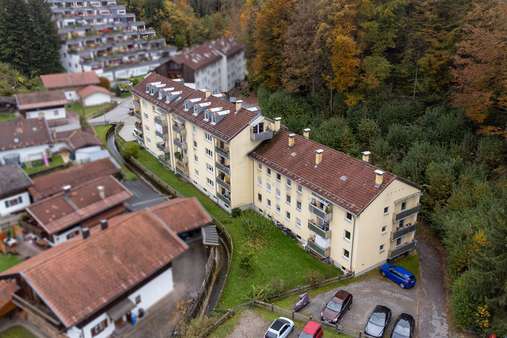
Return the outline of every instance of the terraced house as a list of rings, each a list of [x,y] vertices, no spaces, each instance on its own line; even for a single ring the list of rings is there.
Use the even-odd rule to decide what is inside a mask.
[[[189,181],[229,212],[233,208],[253,208],[292,232],[307,250],[327,260],[343,270],[362,273],[388,260],[412,251],[416,245],[414,237],[421,191],[411,183],[370,163],[370,153],[366,151],[360,160],[310,140],[310,129],[305,129],[302,136],[290,132],[282,125],[279,118],[272,120],[264,117],[258,109],[242,107],[240,101],[228,102],[223,95],[213,95],[208,91],[189,88],[179,80],[171,80],[153,73],[133,89],[138,120],[136,134],[139,142],[169,168]]]

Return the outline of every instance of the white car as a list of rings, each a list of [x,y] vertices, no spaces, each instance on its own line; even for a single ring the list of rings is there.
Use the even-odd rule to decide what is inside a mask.
[[[285,338],[289,336],[289,334],[293,331],[295,326],[293,321],[287,318],[284,317],[280,317],[274,321],[273,322],[268,329],[265,335],[265,338]]]

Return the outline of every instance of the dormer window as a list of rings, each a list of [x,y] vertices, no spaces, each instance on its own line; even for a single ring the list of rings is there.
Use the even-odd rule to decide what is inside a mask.
[[[216,114],[212,113],[214,114],[211,114],[211,122],[212,124],[216,124],[217,122]]]
[[[190,103],[187,99],[184,103],[184,110],[187,111],[190,109]]]
[[[211,111],[207,110],[206,109],[204,117],[204,121],[209,121],[210,119],[210,112]]]

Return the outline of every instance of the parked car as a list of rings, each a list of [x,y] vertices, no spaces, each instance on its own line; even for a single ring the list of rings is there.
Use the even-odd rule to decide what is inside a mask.
[[[310,321],[305,325],[305,326],[299,336],[299,338],[321,338],[325,335],[324,334],[322,327],[318,322]]]
[[[327,322],[331,324],[337,324],[338,322],[350,308],[352,304],[353,296],[348,292],[344,290],[338,290],[334,295],[323,307],[321,313],[321,320]]]
[[[394,325],[393,330],[391,334],[391,338],[413,338],[414,334],[415,326],[415,320],[410,314],[402,313],[397,319]]]
[[[298,300],[294,306],[293,310],[295,311],[293,312],[297,312],[301,310],[305,307],[310,303],[310,298],[307,292],[303,294],[299,295]]]
[[[372,312],[368,318],[366,325],[365,324],[364,332],[367,336],[379,338],[380,337],[384,337],[387,328],[390,322],[391,318],[391,311],[388,307],[381,305],[377,305]]]
[[[294,327],[294,322],[291,320],[287,318],[283,317],[279,317],[278,319],[274,320],[272,324],[270,326],[265,334],[265,338],[284,338],[288,337],[291,332],[293,331]]]
[[[380,268],[380,272],[381,274],[397,284],[402,288],[413,288],[416,284],[416,278],[414,274],[400,266],[395,265],[388,263],[384,263]]]

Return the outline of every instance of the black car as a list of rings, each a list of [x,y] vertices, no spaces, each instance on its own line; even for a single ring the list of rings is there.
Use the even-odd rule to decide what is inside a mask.
[[[377,305],[372,312],[369,317],[364,329],[364,333],[368,336],[373,337],[384,337],[384,335],[391,319],[391,310],[385,306],[381,305]]]
[[[409,314],[403,313],[396,319],[393,330],[391,334],[391,338],[410,338],[414,337],[415,321],[413,317]]]
[[[333,296],[323,307],[321,311],[321,320],[331,324],[337,324],[339,321],[350,308],[352,304],[353,298],[352,294],[344,290],[338,290]]]

